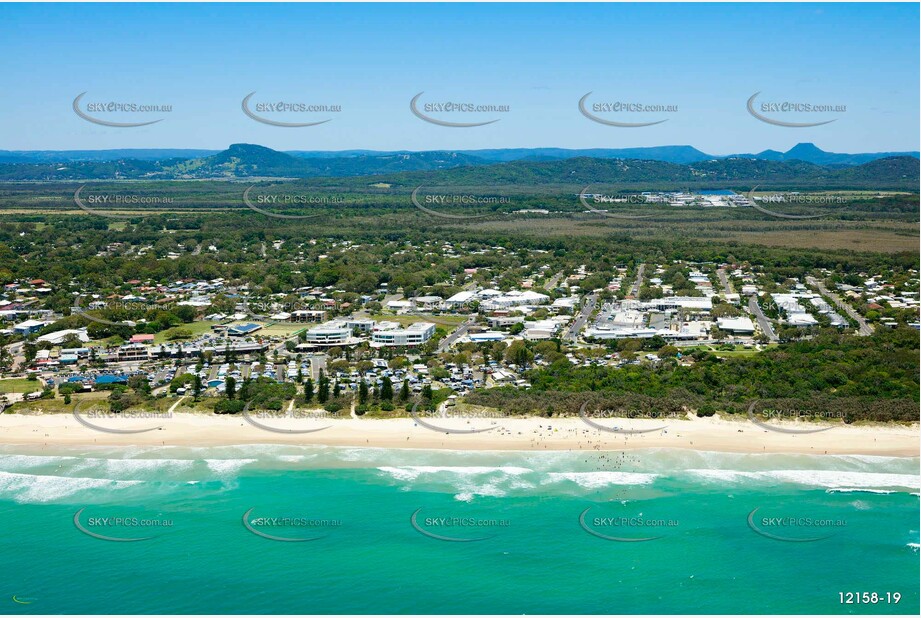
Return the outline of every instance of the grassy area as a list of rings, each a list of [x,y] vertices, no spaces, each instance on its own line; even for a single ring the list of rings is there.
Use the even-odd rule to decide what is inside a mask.
[[[396,322],[403,326],[419,322],[428,322],[454,329],[467,319],[462,316],[426,316],[404,315],[395,315],[375,314],[370,317],[376,321],[387,321]]]
[[[37,380],[29,380],[25,378],[16,378],[12,379],[4,379],[0,380],[0,393],[29,393],[43,390],[43,385],[41,381]]]
[[[256,335],[275,336],[282,336],[289,337],[307,328],[303,323],[298,323],[278,322],[264,325],[263,329],[257,332]]]
[[[155,344],[168,343],[171,341],[169,337],[174,333],[180,330],[190,331],[193,338],[207,333],[211,332],[211,326],[215,323],[210,321],[199,321],[168,329],[155,334],[154,341]]]
[[[759,351],[756,347],[746,348],[741,345],[734,346],[734,350],[723,350],[716,346],[698,346],[691,348],[685,348],[681,350],[683,355],[692,353],[693,351],[702,350],[709,352],[720,358],[737,357],[743,357],[752,356],[772,347],[776,347],[777,344],[762,344]]]

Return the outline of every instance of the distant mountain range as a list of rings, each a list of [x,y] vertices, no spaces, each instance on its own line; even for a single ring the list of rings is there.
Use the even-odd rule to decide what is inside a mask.
[[[535,161],[559,160],[583,157],[610,159],[641,159],[685,164],[715,159],[740,158],[780,161],[798,160],[823,165],[857,165],[878,159],[896,156],[908,156],[919,157],[919,152],[835,153],[823,151],[813,143],[800,143],[786,152],[767,150],[754,154],[711,155],[690,146],[666,146],[611,149],[515,148],[448,151],[384,151],[362,150],[327,151],[287,151],[283,153],[306,160],[356,159],[372,167],[414,167],[425,169],[442,164],[469,165],[522,160]],[[120,160],[161,161],[172,159],[203,159],[226,151],[195,149],[118,149],[112,150],[34,151],[0,151],[0,163],[42,163],[111,162]],[[329,164],[334,171],[342,165]],[[322,164],[315,162],[314,167],[321,168]]]
[[[919,154],[881,156],[826,153],[811,144],[799,144],[788,152],[713,158],[687,146],[611,150],[513,149],[458,152],[448,151],[373,153],[362,151],[331,154],[319,152],[286,153],[251,144],[234,144],[224,151],[202,156],[173,156],[160,159],[122,158],[114,160],[88,159],[54,162],[40,161],[0,163],[0,181],[145,180],[278,178],[353,179],[349,184],[359,185],[368,177],[399,184],[420,180],[450,184],[513,184],[524,185],[620,182],[625,183],[682,183],[692,186],[743,181],[855,187],[917,189],[919,174]],[[184,151],[172,150],[163,152],[173,155]],[[139,151],[148,155],[159,151]],[[820,159],[821,163],[805,159]]]

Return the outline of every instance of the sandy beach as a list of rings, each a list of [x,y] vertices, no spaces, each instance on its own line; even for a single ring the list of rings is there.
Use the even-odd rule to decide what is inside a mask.
[[[657,420],[606,419],[603,426],[626,431],[647,431],[643,433],[614,433],[591,427],[579,418],[437,419],[425,417],[426,424],[461,431],[489,429],[475,433],[449,433],[422,426],[411,418],[385,419],[334,419],[258,418],[259,427],[243,417],[176,413],[164,418],[96,418],[79,420],[70,414],[25,415],[0,414],[0,444],[47,446],[112,445],[165,446],[212,446],[246,444],[280,444],[466,450],[616,450],[650,448],[676,448],[724,452],[830,454],[854,454],[911,457],[919,456],[919,425],[836,426],[818,433],[793,433],[767,429],[747,420],[724,420],[719,417]],[[829,426],[824,424],[774,424],[782,430],[801,432]],[[83,423],[90,422],[101,429],[90,428]],[[102,429],[111,429],[126,433],[110,433]]]

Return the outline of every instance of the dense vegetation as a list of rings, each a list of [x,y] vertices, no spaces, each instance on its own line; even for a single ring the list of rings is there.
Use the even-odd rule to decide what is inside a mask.
[[[651,188],[670,182],[685,187],[721,187],[729,183],[749,189],[755,186],[779,188],[798,187],[893,189],[916,190],[919,182],[919,160],[912,156],[895,156],[846,167],[821,165],[800,160],[770,160],[741,157],[701,160],[685,163],[674,163],[661,160],[581,157],[546,161],[522,160],[500,163],[458,152],[427,152],[384,155],[302,158],[251,144],[233,144],[228,150],[202,158],[153,161],[132,159],[109,161],[75,161],[63,163],[0,163],[0,181],[51,181],[56,180],[226,178],[267,177],[291,178],[358,177],[356,186],[365,187],[379,182],[416,186],[420,184],[514,186],[560,185],[612,183]]]
[[[827,330],[809,340],[785,344],[751,356],[722,358],[705,351],[693,352],[690,364],[681,364],[675,359],[667,359],[655,366],[639,364],[616,368],[601,366],[577,367],[564,360],[558,360],[548,367],[531,370],[527,376],[534,387],[526,394],[511,388],[477,391],[468,398],[469,403],[499,408],[512,414],[535,413],[576,414],[583,403],[590,402],[589,410],[604,407],[664,414],[690,411],[744,413],[751,402],[758,401],[760,408],[796,409],[818,417],[842,417],[848,422],[863,420],[917,421],[919,417],[919,384],[918,331],[905,328],[879,331],[871,337],[856,337]]]

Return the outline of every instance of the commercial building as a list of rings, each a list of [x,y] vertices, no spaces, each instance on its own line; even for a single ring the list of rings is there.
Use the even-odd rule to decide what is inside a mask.
[[[231,336],[235,336],[239,337],[251,335],[256,332],[262,329],[261,325],[249,323],[231,326],[227,330],[227,334]]]
[[[35,333],[41,330],[45,326],[52,322],[30,319],[13,326],[13,330],[16,335],[27,336]]]
[[[751,319],[744,317],[736,318],[717,318],[717,327],[721,330],[737,335],[750,335],[754,334],[755,328],[754,324]]]
[[[328,347],[349,345],[351,341],[352,328],[343,321],[334,321],[309,329],[304,336],[304,345],[314,347]]]
[[[421,345],[425,343],[434,335],[436,327],[435,324],[424,322],[418,322],[403,328],[396,328],[376,329],[372,334],[372,345],[392,347],[399,346],[413,347]]]

